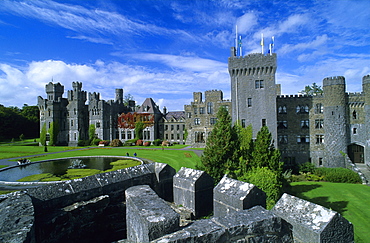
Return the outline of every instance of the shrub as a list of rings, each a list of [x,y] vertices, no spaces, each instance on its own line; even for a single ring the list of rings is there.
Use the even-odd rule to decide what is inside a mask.
[[[103,140],[99,142],[99,145],[102,144],[105,146],[108,146],[109,145],[109,141],[105,140]]]
[[[323,168],[319,168],[315,169],[314,173],[318,176],[322,177],[325,181],[337,183],[360,183],[362,182],[360,176],[355,172],[351,170],[344,168],[338,167],[340,168],[329,168],[321,167]]]
[[[90,145],[90,141],[88,140],[78,140],[78,146],[89,146]]]
[[[151,144],[151,142],[150,141],[146,141],[146,143],[145,141],[143,145],[146,146],[150,146]]]
[[[112,140],[112,141],[110,145],[113,147],[118,147],[123,145],[124,144],[120,141],[122,140],[116,139]]]
[[[163,141],[162,144],[162,146],[170,146],[170,142],[168,141]]]
[[[136,142],[136,145],[139,146],[143,146],[143,140],[138,139]]]
[[[244,175],[237,179],[253,184],[259,188],[266,193],[267,198],[266,203],[267,209],[271,209],[279,198],[281,193],[282,185],[282,184],[279,179],[279,176],[274,172],[266,167],[261,168],[257,167],[258,168],[253,168]]]
[[[315,167],[312,163],[308,162],[306,162],[304,163],[299,165],[299,171],[303,173],[313,173],[315,169]]]
[[[124,146],[132,146],[134,144],[135,145],[138,139],[133,139],[125,141]]]
[[[91,145],[95,145],[98,146],[99,142],[103,140],[100,140],[102,139],[96,138],[91,141]]]
[[[162,142],[162,140],[161,139],[157,139],[153,141],[153,145],[156,146],[160,146]]]

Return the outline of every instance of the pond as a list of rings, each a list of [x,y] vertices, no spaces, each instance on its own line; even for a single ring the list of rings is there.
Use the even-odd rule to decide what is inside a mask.
[[[34,175],[48,173],[54,176],[58,176],[59,177],[64,175],[72,168],[68,168],[77,160],[81,160],[84,165],[87,166],[80,170],[88,169],[93,170],[97,170],[103,172],[113,168],[112,162],[126,160],[137,160],[137,164],[141,164],[141,160],[136,158],[126,157],[112,157],[106,156],[102,157],[79,157],[58,159],[45,161],[41,161],[33,163],[23,165],[4,168],[0,171],[0,181],[11,182],[15,182],[25,177],[28,177]]]

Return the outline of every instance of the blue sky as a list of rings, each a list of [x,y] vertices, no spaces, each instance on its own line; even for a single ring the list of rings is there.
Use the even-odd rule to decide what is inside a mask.
[[[183,105],[191,103],[193,93],[216,89],[224,91],[224,98],[230,98],[230,80],[227,69],[227,60],[230,54],[230,48],[235,42],[235,25],[242,37],[243,54],[261,52],[260,39],[263,32],[266,44],[275,36],[275,50],[278,56],[277,83],[282,84],[282,94],[295,94],[314,82],[320,85],[326,76],[346,76],[347,92],[361,92],[362,77],[370,73],[370,0],[302,1],[233,0],[193,1],[148,0],[112,1],[103,0],[97,1],[70,0],[64,1],[32,0],[16,1],[0,0],[0,104],[10,106],[37,105],[37,96],[46,97],[45,86],[49,81],[60,82],[65,86],[65,96],[74,81],[81,81],[86,92],[101,92],[101,99],[114,99],[115,88],[124,88],[124,95],[131,94],[139,105],[149,96],[162,108],[166,105],[169,111],[183,110]]]

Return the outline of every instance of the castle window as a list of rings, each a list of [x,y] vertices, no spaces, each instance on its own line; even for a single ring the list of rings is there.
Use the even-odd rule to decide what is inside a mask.
[[[168,139],[168,134],[165,134],[165,137],[167,141]]]
[[[315,122],[315,129],[322,129],[324,126],[324,120],[322,119],[316,119]]]
[[[200,107],[199,110],[199,114],[204,114],[204,107]]]
[[[287,144],[288,142],[288,136],[286,135],[279,135],[278,138],[278,143],[281,144]]]
[[[297,143],[309,143],[309,136],[297,136]]]
[[[248,98],[247,101],[247,106],[250,107],[252,106],[252,98]]]
[[[188,112],[187,115],[188,118],[191,118],[191,112]]]
[[[168,130],[168,125],[165,125],[165,130]]]
[[[100,122],[97,122],[96,125],[97,128],[100,128]]]
[[[229,107],[230,106],[226,105],[223,107],[228,111],[229,111]]]
[[[309,120],[301,120],[301,124],[300,122],[301,128],[309,128]]]
[[[245,128],[246,126],[246,121],[247,120],[243,119],[242,118],[241,123],[242,128]]]
[[[207,105],[207,113],[209,114],[213,114],[213,103],[212,102],[208,102]]]
[[[126,134],[124,130],[121,134],[123,140],[127,139],[126,138]]]
[[[171,125],[171,131],[174,130],[174,125]]]
[[[177,130],[180,130],[180,125],[177,125]]]
[[[194,125],[200,125],[200,118],[195,118],[194,121]]]
[[[194,114],[197,114],[197,108],[195,106],[194,110]]]
[[[177,140],[180,140],[180,134],[177,134]]]
[[[355,111],[353,111],[352,115],[353,119],[357,119],[357,112]]]
[[[128,140],[132,139],[132,135],[131,131],[128,131],[127,134],[127,138]]]
[[[278,113],[282,114],[286,114],[287,112],[286,106],[285,105],[283,106],[279,106],[278,111]]]
[[[308,105],[303,106],[302,104],[301,106],[297,106],[296,109],[296,113],[308,113],[309,112],[309,108]]]
[[[316,144],[323,144],[324,142],[324,135],[316,135]]]
[[[255,80],[255,89],[260,89],[264,88],[264,81],[262,80]]]
[[[171,140],[174,140],[174,134],[171,134]]]
[[[321,113],[323,113],[323,105],[320,103],[319,103],[315,105],[315,112],[316,114]]]
[[[353,128],[353,134],[357,134],[357,128]]]
[[[210,125],[212,125],[216,124],[217,120],[217,118],[210,118]]]
[[[71,120],[71,126],[73,126],[73,120]]]
[[[323,158],[319,158],[319,166],[322,166],[323,164]]]
[[[278,121],[277,124],[277,128],[280,129],[287,129],[287,121]]]
[[[266,126],[266,119],[262,119],[261,123],[262,121],[261,125],[262,123],[262,126]]]

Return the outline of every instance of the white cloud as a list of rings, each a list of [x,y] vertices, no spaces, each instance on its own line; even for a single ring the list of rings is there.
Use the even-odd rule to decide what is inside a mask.
[[[101,93],[101,98],[106,100],[114,99],[116,88],[123,88],[125,95],[129,93],[135,97],[137,104],[141,104],[145,98],[151,97],[155,100],[160,100],[162,106],[167,106],[169,110],[182,110],[185,103],[181,103],[181,100],[188,100],[192,97],[192,93],[196,91],[201,92],[212,89],[220,89],[224,91],[229,89],[229,82],[226,64],[220,63],[215,61],[198,58],[185,57],[177,57],[162,55],[149,55],[152,61],[156,59],[168,65],[172,64],[178,70],[160,71],[141,66],[127,65],[117,62],[105,63],[99,59],[95,63],[83,65],[77,64],[68,64],[62,61],[49,60],[29,63],[26,67],[19,68],[10,66],[5,64],[0,64],[0,95],[2,98],[1,102],[6,106],[16,106],[20,107],[24,104],[35,105],[37,101],[37,96],[45,97],[45,85],[53,80],[54,83],[59,82],[65,86],[65,97],[68,89],[70,91],[72,82],[78,81],[83,83],[83,90],[90,92],[97,92]]]
[[[257,17],[253,12],[249,12],[247,13],[246,13],[242,16],[238,18],[236,23],[238,28],[238,33],[243,34],[245,34],[253,28],[257,23]]]

